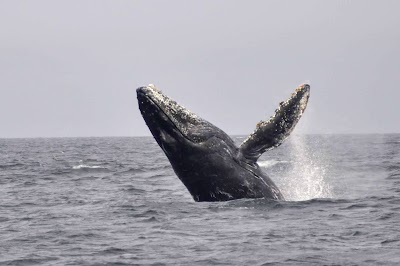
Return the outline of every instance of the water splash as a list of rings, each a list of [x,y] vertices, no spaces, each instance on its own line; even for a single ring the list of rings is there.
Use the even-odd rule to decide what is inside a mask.
[[[281,163],[281,161],[275,160],[265,160],[263,161],[259,161],[257,162],[259,166],[265,168],[269,168],[274,166],[280,163]]]
[[[297,135],[293,135],[290,142],[291,146],[291,153],[293,162],[293,166],[285,175],[282,181],[281,188],[284,195],[287,200],[297,201],[308,200],[314,198],[329,198],[333,197],[331,188],[329,184],[325,182],[326,172],[327,168],[323,154],[319,153],[318,150],[313,150],[310,145],[307,144],[305,136]]]

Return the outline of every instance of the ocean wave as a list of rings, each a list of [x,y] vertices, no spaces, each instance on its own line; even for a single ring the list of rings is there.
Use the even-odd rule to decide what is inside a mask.
[[[190,264],[256,264],[343,264],[398,265],[400,206],[399,150],[380,142],[383,138],[374,136],[313,136],[288,143],[260,158],[260,165],[282,191],[288,201],[275,201],[267,199],[239,199],[226,202],[194,202],[190,194],[174,173],[172,167],[152,137],[144,138],[100,138],[28,140],[3,140],[0,158],[0,201],[3,247],[7,252],[1,252],[0,265],[36,265],[71,264],[75,265]],[[49,151],[65,150],[63,155],[56,153],[61,161],[55,161]],[[332,188],[332,194],[318,193],[328,186]],[[83,147],[82,143],[92,143],[92,147]],[[265,255],[266,249],[270,250],[267,260]]]
[[[106,167],[98,166],[92,166],[88,165],[80,164],[81,165],[73,166],[72,169],[107,169]]]
[[[130,168],[121,172],[117,173],[120,174],[128,174],[132,173],[133,174],[138,173],[142,173],[147,171],[146,169],[142,168],[137,168],[131,167],[133,168]]]
[[[256,198],[254,199],[239,199],[226,202],[212,204],[208,207],[213,208],[229,208],[233,207],[238,208],[268,208],[272,209],[303,208],[310,206],[330,204],[339,206],[343,204],[347,204],[353,202],[345,199],[321,198],[315,198],[307,200],[301,201],[279,201],[263,198]]]
[[[0,165],[0,169],[12,169],[17,168],[25,165],[21,163],[12,163],[10,164],[4,164]]]

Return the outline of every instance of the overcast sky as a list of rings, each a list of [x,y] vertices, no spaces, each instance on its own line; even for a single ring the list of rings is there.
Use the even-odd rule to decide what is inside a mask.
[[[253,131],[257,122],[270,116],[281,101],[286,99],[300,83],[311,81],[311,95],[308,107],[296,131],[300,133],[400,133],[400,1],[231,1],[203,1],[81,1],[33,1],[1,0],[0,8],[0,137],[140,136],[151,135],[138,110],[135,88],[154,82],[165,93],[204,118],[231,134],[248,134]]]

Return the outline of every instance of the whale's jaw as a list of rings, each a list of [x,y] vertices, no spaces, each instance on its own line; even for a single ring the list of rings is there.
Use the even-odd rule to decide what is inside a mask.
[[[137,89],[137,96],[141,113],[146,123],[156,139],[164,133],[168,133],[172,137],[179,141],[193,142],[194,144],[201,143],[214,136],[221,135],[227,136],[226,133],[207,121],[201,118],[191,111],[170,98],[164,94],[152,84]]]

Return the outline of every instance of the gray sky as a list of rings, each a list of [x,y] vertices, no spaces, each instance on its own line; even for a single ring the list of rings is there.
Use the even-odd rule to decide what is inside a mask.
[[[153,82],[168,95],[230,134],[247,134],[253,131],[257,122],[270,116],[281,101],[287,98],[297,85],[306,81],[311,81],[311,96],[308,108],[297,129],[301,133],[400,133],[400,94],[398,86],[400,82],[400,1],[230,1],[148,1],[32,1],[2,0],[0,7],[0,137],[127,136],[151,135],[138,110],[135,88]]]

